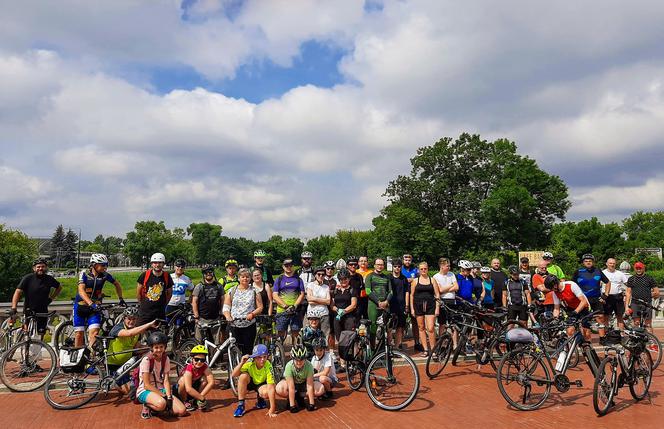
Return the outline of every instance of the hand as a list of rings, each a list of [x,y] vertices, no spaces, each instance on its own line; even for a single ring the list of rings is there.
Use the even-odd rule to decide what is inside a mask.
[[[91,310],[96,311],[98,310],[99,306],[95,303],[93,302],[90,306]]]
[[[125,301],[121,296],[119,299],[119,303],[121,306],[126,307],[127,305]]]
[[[266,414],[267,416],[272,417],[277,417],[277,416],[276,412],[275,412],[271,410],[269,410]]]
[[[633,310],[631,308],[627,308],[625,311],[625,313],[627,316],[631,316],[633,314]]]
[[[247,362],[250,357],[250,355],[243,355],[241,358],[241,363],[243,364]]]
[[[158,328],[160,324],[160,322],[156,319],[152,321],[150,325],[151,325],[152,328]]]
[[[601,302],[606,303],[608,298],[608,295],[604,294],[602,294],[600,300]]]
[[[247,314],[246,319],[249,321],[253,320],[255,316],[255,315],[251,312]]]

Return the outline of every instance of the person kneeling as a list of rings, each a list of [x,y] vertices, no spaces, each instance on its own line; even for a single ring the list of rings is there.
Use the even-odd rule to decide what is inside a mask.
[[[177,398],[173,397],[171,386],[169,382],[170,360],[167,356],[165,349],[169,338],[162,332],[153,332],[148,338],[148,344],[152,350],[146,356],[142,358],[139,368],[139,385],[137,391],[137,395],[138,401],[143,405],[141,416],[144,420],[152,417],[151,411],[164,412],[170,412],[177,416],[182,416],[186,414],[186,410],[183,403]]]
[[[287,398],[289,402],[289,408],[292,413],[298,412],[300,407],[304,407],[304,399],[303,395],[307,397],[308,403],[306,407],[309,412],[315,410],[315,396],[319,396],[324,393],[324,389],[320,383],[314,381],[314,370],[312,365],[306,358],[306,348],[302,345],[298,344],[292,347],[290,354],[293,359],[287,363],[284,372],[284,379],[277,383],[276,392],[280,397]]]
[[[314,355],[311,362],[315,372],[314,379],[316,386],[315,396],[319,396],[325,399],[332,399],[332,388],[338,381],[334,364],[331,354],[327,350],[327,345],[324,338],[318,338],[313,341]]]
[[[203,411],[208,411],[208,404],[206,400],[206,396],[212,389],[214,385],[214,377],[206,362],[208,351],[207,347],[202,345],[195,345],[190,352],[191,362],[185,366],[183,374],[175,385],[174,388],[180,400],[184,401],[184,405],[187,411],[192,411],[197,408]]]
[[[263,344],[259,344],[254,346],[252,355],[243,355],[240,363],[233,370],[232,377],[238,377],[238,395],[239,403],[234,413],[234,417],[242,417],[245,412],[245,400],[247,391],[252,390],[257,392],[257,396],[256,409],[263,409],[267,407],[264,399],[269,399],[269,410],[266,415],[270,417],[277,417],[276,408],[275,385],[272,370],[272,366],[267,358],[268,354],[268,348]]]

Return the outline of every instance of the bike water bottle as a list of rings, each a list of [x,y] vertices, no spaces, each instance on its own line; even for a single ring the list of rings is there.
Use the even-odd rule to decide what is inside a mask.
[[[562,371],[567,354],[565,350],[564,350],[560,352],[560,353],[555,366],[555,370],[558,371]]]
[[[136,356],[132,356],[129,360],[118,369],[116,373],[119,374],[121,374],[128,370],[136,361],[139,358]]]

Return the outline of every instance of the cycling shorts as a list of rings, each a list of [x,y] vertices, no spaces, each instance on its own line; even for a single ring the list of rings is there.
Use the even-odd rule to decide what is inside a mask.
[[[145,404],[147,403],[147,399],[150,393],[155,393],[148,390],[144,390],[144,391],[140,393],[137,397],[137,399],[141,404]],[[167,389],[164,388],[160,389],[161,393],[164,395],[166,394],[166,390]]]
[[[613,294],[608,296],[604,305],[604,314],[609,316],[615,313],[617,317],[622,317],[625,311],[624,299],[622,294]]]
[[[101,314],[98,312],[90,312],[89,308],[83,307],[80,309],[78,304],[74,304],[73,311],[73,325],[75,331],[85,331],[86,325],[90,329],[96,329],[100,328],[101,324]],[[86,309],[84,310],[82,308]]]
[[[303,320],[296,311],[295,313],[278,313],[275,319],[277,331],[283,332],[287,331],[290,325],[291,331],[298,331],[302,329]]]

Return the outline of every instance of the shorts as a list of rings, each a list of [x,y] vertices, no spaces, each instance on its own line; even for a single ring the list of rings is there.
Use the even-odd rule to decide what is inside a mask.
[[[624,299],[622,294],[613,294],[608,296],[604,305],[604,314],[609,316],[615,313],[617,317],[622,317],[625,311]]]
[[[137,397],[137,400],[142,404],[146,404],[147,402],[147,398],[150,393],[154,393],[156,392],[151,392],[147,390],[143,390]],[[165,395],[167,393],[166,392],[165,388],[161,388],[163,389],[160,389],[160,392]]]
[[[528,321],[528,315],[527,306],[523,305],[508,305],[507,316],[508,319],[511,320]]]
[[[328,377],[331,381],[333,385],[339,383],[339,381],[337,377],[335,376],[328,376]],[[314,377],[314,382],[320,382],[320,380],[318,376]]]
[[[431,298],[426,298],[422,299],[414,299],[414,308],[416,316],[430,315],[434,315],[436,306],[435,303],[435,299]]]
[[[586,298],[588,299],[590,305],[591,311],[604,311],[604,304],[600,301],[600,297],[590,297]]]
[[[301,316],[296,312],[294,313],[278,313],[275,319],[277,331],[282,332],[287,331],[290,326],[291,331],[298,331],[302,329],[303,322]]]
[[[302,383],[295,383],[295,389],[296,393],[305,393],[306,395],[307,390],[307,386],[306,382]]]
[[[247,387],[247,391],[254,391],[258,392],[259,388],[262,386],[267,384],[266,382],[255,384],[253,380],[251,378]]]
[[[115,384],[118,386],[122,386],[129,383],[131,380],[131,372],[133,371],[129,371],[121,377],[115,380]],[[115,377],[117,372],[122,366],[123,365],[110,365],[109,363],[108,368],[109,374],[110,374]]]
[[[192,388],[197,391],[200,391],[202,379],[204,379],[202,377],[192,382]],[[179,391],[179,382],[177,382],[172,385],[172,391],[174,395],[177,395]]]
[[[406,328],[407,316],[405,313],[405,309],[404,309],[400,311],[391,311],[391,314],[395,315],[393,320],[394,320],[393,324],[394,328]]]
[[[653,311],[647,307],[642,304],[636,302],[632,302],[630,305],[631,310],[632,309],[634,318],[635,317],[643,318],[646,320],[651,320]]]
[[[578,319],[588,316],[590,314],[590,310],[584,309],[575,317]],[[590,329],[592,320],[592,318],[588,318],[583,322],[582,327]],[[565,311],[568,316],[568,318],[574,309],[572,309],[566,308]]]
[[[93,312],[86,306],[79,306],[78,304],[74,304],[73,311],[73,325],[75,331],[85,331],[86,326],[87,324],[88,329],[96,329],[100,328],[101,324],[101,314],[98,312]]]

